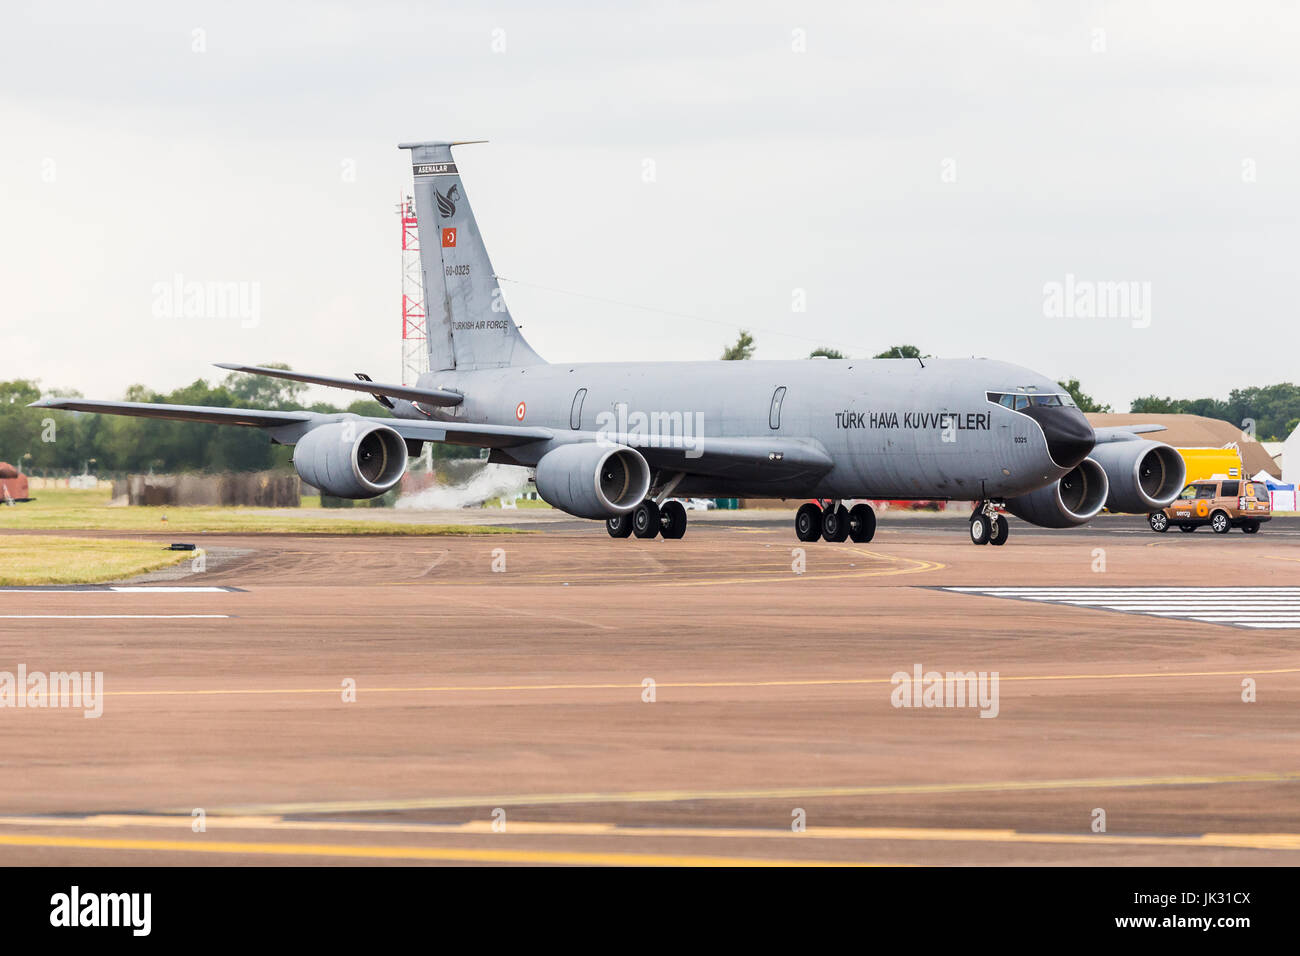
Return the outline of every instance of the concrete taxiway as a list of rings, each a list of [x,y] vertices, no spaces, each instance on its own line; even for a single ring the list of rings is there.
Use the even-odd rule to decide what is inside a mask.
[[[454,538],[204,535],[212,559],[204,572],[128,589],[0,591],[0,670],[104,672],[103,716],[87,720],[80,709],[2,708],[6,771],[0,791],[0,862],[111,864],[497,863],[1294,864],[1300,861],[1300,628],[1287,623],[1300,608],[1300,521],[1280,518],[1258,535],[1153,535],[1136,519],[1109,519],[1073,532],[1037,532],[1017,522],[1006,548],[971,546],[958,519],[885,517],[871,544],[799,544],[783,515],[760,518],[709,514],[680,541],[611,540],[598,524],[539,520],[535,534]],[[922,671],[998,673],[996,718],[973,707],[894,707],[892,674]]]

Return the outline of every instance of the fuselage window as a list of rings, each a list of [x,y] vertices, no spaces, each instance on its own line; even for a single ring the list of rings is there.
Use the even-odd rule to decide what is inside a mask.
[[[779,429],[780,425],[781,411],[784,397],[787,390],[785,386],[777,388],[774,392],[771,402],[769,416],[769,425],[771,429]]]

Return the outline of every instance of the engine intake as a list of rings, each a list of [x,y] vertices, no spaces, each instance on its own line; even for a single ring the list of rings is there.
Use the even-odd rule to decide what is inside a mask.
[[[1028,494],[1007,500],[1004,505],[1011,514],[1040,527],[1061,528],[1081,525],[1099,513],[1107,500],[1109,485],[1106,470],[1096,461],[1090,457],[1085,459],[1058,481]]]
[[[1186,472],[1185,462],[1175,449],[1165,444],[1147,440],[1133,440],[1098,444],[1091,455],[1106,471],[1109,483],[1109,492],[1105,507],[1113,513],[1146,513],[1164,508],[1174,500],[1185,484]]]
[[[296,442],[293,463],[302,480],[328,494],[338,497],[357,499],[373,498],[393,488],[405,472],[408,460],[406,443],[396,431],[387,426],[372,422],[345,420],[315,427]]]
[[[549,504],[575,516],[594,519],[605,519],[630,512],[647,496],[650,480],[649,467],[643,456],[631,447],[588,442],[562,445],[545,454],[536,465],[536,484],[539,495]]]

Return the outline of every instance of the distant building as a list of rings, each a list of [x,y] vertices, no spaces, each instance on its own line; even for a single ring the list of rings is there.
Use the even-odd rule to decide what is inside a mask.
[[[1283,473],[1283,479],[1286,483],[1300,485],[1300,426],[1298,426],[1284,442],[1281,458],[1281,465]]]

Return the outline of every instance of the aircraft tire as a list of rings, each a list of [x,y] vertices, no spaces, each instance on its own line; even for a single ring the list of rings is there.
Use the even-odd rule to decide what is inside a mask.
[[[859,503],[849,510],[849,537],[856,543],[868,543],[873,539],[876,528],[876,516],[872,507],[864,503]]]
[[[821,521],[822,536],[826,541],[838,543],[845,541],[848,537],[850,529],[850,518],[848,509],[841,505],[834,508],[827,508],[822,512]]]
[[[658,505],[654,501],[646,499],[631,512],[633,533],[637,537],[643,539],[652,539],[660,532],[660,518]]]
[[[685,507],[680,501],[669,501],[664,503],[660,511],[661,536],[666,539],[679,539],[683,537],[687,527],[688,517]]]
[[[976,513],[971,517],[969,530],[972,542],[977,545],[985,545],[989,543],[990,531],[990,523],[988,517],[982,513]]]
[[[605,521],[608,534],[614,538],[626,538],[632,534],[632,520],[630,514],[625,513],[608,519]]]
[[[800,507],[796,514],[795,521],[796,536],[800,541],[807,542],[817,541],[821,536],[822,526],[821,517],[821,508],[817,505],[810,502]]]
[[[1007,542],[1009,535],[1009,524],[1006,518],[1002,515],[997,515],[991,523],[988,540],[989,544],[995,546],[1002,546]]]

